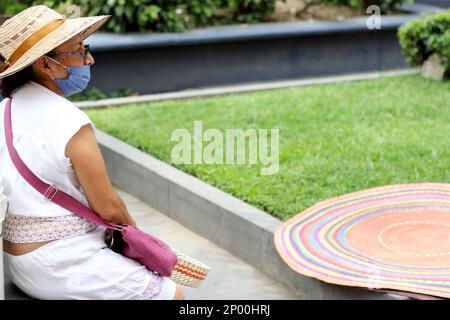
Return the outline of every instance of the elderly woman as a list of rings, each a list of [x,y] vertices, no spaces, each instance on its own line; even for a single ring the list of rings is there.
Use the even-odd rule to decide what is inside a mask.
[[[122,200],[111,185],[100,150],[96,141],[94,125],[85,113],[65,98],[85,89],[90,79],[90,67],[95,61],[83,41],[108,20],[109,16],[103,16],[68,19],[46,6],[34,6],[23,11],[5,22],[0,29],[0,53],[5,62],[0,65],[1,95],[5,98],[0,104],[0,128],[4,132],[4,114],[7,101],[11,101],[11,120],[13,131],[13,144],[23,162],[41,180],[58,188],[83,203],[107,221],[117,224],[136,225]],[[40,299],[184,299],[182,289],[170,279],[153,273],[138,263],[111,250],[105,243],[105,228],[78,216],[47,199],[23,179],[10,158],[3,133],[0,137],[0,182],[4,187],[8,202],[8,213],[4,225],[4,248],[7,268],[14,283],[29,296]]]

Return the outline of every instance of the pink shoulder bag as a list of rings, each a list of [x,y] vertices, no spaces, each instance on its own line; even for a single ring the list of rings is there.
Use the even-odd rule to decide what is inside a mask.
[[[6,104],[4,120],[6,144],[12,161],[19,172],[27,182],[47,199],[70,211],[75,214],[92,222],[103,226],[107,228],[107,238],[111,239],[110,247],[115,251],[142,264],[149,270],[157,273],[162,276],[169,277],[178,261],[177,255],[171,249],[168,245],[155,237],[129,225],[115,225],[105,220],[85,205],[76,199],[62,191],[44,182],[40,179],[27,167],[18,154],[13,145],[13,139],[11,119],[11,106],[12,98],[10,98]]]

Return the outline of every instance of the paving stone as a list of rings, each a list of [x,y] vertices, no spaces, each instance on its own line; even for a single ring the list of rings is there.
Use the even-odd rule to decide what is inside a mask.
[[[264,299],[274,300],[281,299],[298,299],[295,295],[274,280],[253,267],[245,263],[225,250],[204,238],[196,234],[180,224],[120,189],[116,188],[119,194],[125,202],[130,213],[136,221],[138,227],[160,238],[176,249],[210,266],[211,270],[205,282],[198,288],[190,288],[184,287],[186,299],[214,300],[243,299],[255,300]]]

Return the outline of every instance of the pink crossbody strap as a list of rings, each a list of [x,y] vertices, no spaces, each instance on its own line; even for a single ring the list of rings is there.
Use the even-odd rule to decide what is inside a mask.
[[[87,207],[81,202],[62,191],[44,182],[35,175],[26,165],[22,160],[13,145],[13,138],[11,118],[11,109],[12,97],[7,102],[4,118],[5,135],[7,147],[12,161],[19,172],[27,182],[47,199],[55,203],[77,215],[97,224],[101,225],[109,229],[116,229],[115,225],[105,220],[93,211]]]

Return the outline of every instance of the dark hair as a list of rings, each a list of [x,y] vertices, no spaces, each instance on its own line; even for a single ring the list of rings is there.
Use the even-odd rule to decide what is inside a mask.
[[[30,81],[33,80],[34,76],[33,70],[31,65],[26,67],[18,72],[12,75],[8,76],[1,80],[0,85],[1,95],[6,98],[9,98],[14,91]]]

